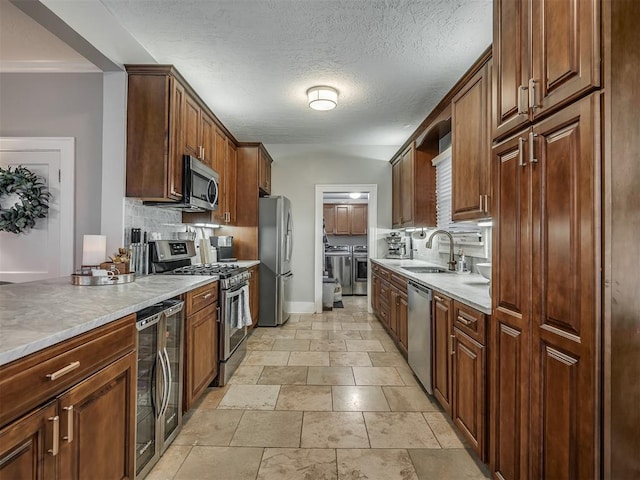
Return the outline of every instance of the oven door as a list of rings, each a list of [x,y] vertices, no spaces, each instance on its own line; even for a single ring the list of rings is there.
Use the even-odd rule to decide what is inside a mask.
[[[220,336],[220,360],[224,361],[227,360],[247,335],[247,327],[245,326],[238,328],[240,312],[244,294],[242,288],[246,283],[230,289],[221,291],[223,309],[222,310]]]

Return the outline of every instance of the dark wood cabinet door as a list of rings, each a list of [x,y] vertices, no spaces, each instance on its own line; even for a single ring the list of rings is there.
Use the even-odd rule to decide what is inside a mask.
[[[453,407],[452,416],[455,424],[478,455],[481,460],[485,461],[486,447],[486,395],[485,391],[486,377],[486,358],[485,347],[475,341],[458,329],[454,328],[455,340],[453,352]]]
[[[397,340],[398,332],[398,321],[399,313],[400,297],[400,293],[396,287],[390,287],[389,294],[390,301],[389,306],[390,311],[389,322],[389,327],[393,338]]]
[[[202,110],[200,111],[199,132],[199,140],[201,148],[201,153],[200,157],[203,163],[214,169],[215,171],[219,173],[222,181],[222,171],[215,167],[220,167],[220,160],[217,159],[218,152],[216,142],[216,127],[213,119],[206,111]],[[226,155],[226,147],[222,159]]]
[[[201,159],[200,126],[200,108],[196,101],[188,95],[185,95],[184,102],[183,119],[184,131],[184,153]]]
[[[401,160],[392,165],[392,224],[394,228],[400,227],[402,224],[402,194],[401,189],[402,163]]]
[[[524,165],[524,159],[528,157],[527,144],[528,130],[495,146],[492,155],[494,203],[492,298],[493,312],[490,318],[490,375],[492,388],[491,392],[490,431],[490,465],[495,477],[507,480],[527,478],[529,446],[530,331],[530,285],[531,255],[530,240],[531,236],[530,221],[531,168]]]
[[[219,175],[220,194],[219,197],[219,208],[211,213],[212,221],[219,223],[226,223],[226,213],[228,210],[227,199],[227,173],[224,169],[228,166],[227,157],[228,152],[227,147],[227,139],[223,132],[211,124],[211,142],[210,155],[208,159],[211,162],[210,165]]]
[[[367,215],[368,209],[366,204],[355,204],[350,206],[351,223],[351,227],[350,231],[351,235],[367,235]]]
[[[48,480],[59,478],[56,474],[56,463],[57,457],[50,452],[54,447],[54,435],[59,425],[60,420],[57,414],[56,402],[52,402],[22,417],[0,430],[0,480],[29,479]]]
[[[382,320],[383,324],[390,328],[391,316],[390,301],[391,303],[391,294],[390,285],[386,280],[380,279],[379,296],[379,306],[380,316]]]
[[[186,337],[187,343],[186,347],[185,392],[185,410],[189,410],[218,373],[218,346],[217,323],[217,309],[218,303],[216,302],[188,317],[186,321]]]
[[[539,441],[532,442],[531,477],[561,479],[596,477],[595,462],[599,405],[597,387],[597,348],[599,344],[600,304],[598,287],[600,268],[598,224],[600,217],[599,201],[600,155],[600,125],[599,95],[595,94],[565,108],[558,113],[536,125],[533,130],[535,147],[531,158],[537,161],[529,165],[533,178],[532,213],[532,366],[531,435]]]
[[[487,217],[488,206],[485,206],[488,193],[488,171],[490,167],[490,139],[488,134],[487,111],[489,107],[488,96],[488,67],[486,66],[478,72],[454,98],[452,102],[452,218],[457,221]]]
[[[350,205],[336,205],[335,210],[335,235],[350,235]]]
[[[135,438],[136,366],[136,352],[131,352],[69,390],[58,399],[60,422],[59,478],[70,479],[134,479]]]
[[[401,224],[407,226],[413,225],[414,219],[414,204],[415,200],[414,181],[415,170],[414,153],[413,147],[409,147],[402,155],[401,166],[401,186],[400,190],[401,194]]]
[[[336,228],[336,218],[335,205],[331,205],[325,204],[323,207],[323,216],[324,220],[325,228],[327,235],[331,235],[335,234]]]
[[[225,190],[224,194],[226,207],[226,217],[224,220],[225,223],[233,225],[236,223],[237,189],[236,183],[238,174],[237,169],[237,149],[231,141],[227,141],[227,152],[224,171],[225,171],[224,186]]]
[[[372,276],[372,306],[373,312],[378,316],[380,312],[379,302],[380,294],[380,278],[377,274],[373,273]]]
[[[452,332],[452,321],[451,317],[452,307],[452,301],[438,292],[434,292],[433,299],[433,319],[432,324],[433,332],[432,336],[433,348],[433,389],[435,397],[446,411],[451,414],[452,391],[451,360]]]
[[[502,137],[529,121],[527,90],[530,70],[529,51],[529,0],[494,0],[494,36],[492,58],[493,64],[492,87],[492,139]]]
[[[184,145],[184,132],[183,123],[185,96],[185,91],[183,86],[174,78],[170,76],[170,89],[172,96],[170,104],[169,133],[168,187],[170,196],[177,199],[181,198],[183,193],[183,175],[184,163],[183,156],[185,152]]]
[[[529,88],[533,88],[531,95],[535,103],[532,109],[535,118],[572,101],[585,92],[600,85],[600,2],[593,0],[531,0],[532,50],[532,73]]]

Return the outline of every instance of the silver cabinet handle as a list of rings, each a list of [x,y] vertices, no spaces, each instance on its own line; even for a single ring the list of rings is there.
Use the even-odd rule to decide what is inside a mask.
[[[62,438],[70,444],[73,440],[73,432],[74,424],[73,413],[74,409],[73,404],[62,409],[66,411],[67,419],[67,435]]]
[[[212,293],[207,293],[202,295],[203,300],[205,300],[213,295]]]
[[[157,411],[158,416],[162,415],[166,399],[166,394],[168,389],[167,382],[167,372],[162,351],[157,352],[162,372],[162,382],[163,386],[162,395],[161,401],[159,402],[160,406]]]
[[[50,374],[45,375],[49,380],[53,381],[67,374],[76,369],[80,366],[80,361],[76,361]]]
[[[523,93],[529,89],[525,86],[521,85],[518,87],[517,100],[517,111],[518,115],[523,115],[528,113],[528,109],[523,109],[523,106],[524,102],[522,101],[523,97]]]
[[[435,294],[433,298],[437,301],[439,302],[443,302],[444,304],[444,300],[440,297],[436,295]]]
[[[530,142],[529,151],[529,163],[537,163],[538,161],[536,157],[535,159],[535,140],[538,135],[532,131],[529,134],[529,144]]]
[[[468,326],[477,321],[476,319],[467,319],[459,315],[457,316],[457,320],[467,326]]]
[[[528,87],[529,93],[529,105],[531,109],[535,112],[535,109],[539,107],[536,103],[535,86],[536,82],[534,78],[530,78]]]
[[[59,451],[59,416],[54,416],[47,419],[53,423],[52,448],[47,451],[52,456],[56,456]]]
[[[518,152],[519,164],[521,167],[525,167],[526,163],[524,159],[524,151],[523,153],[525,139],[519,136],[518,141]]]

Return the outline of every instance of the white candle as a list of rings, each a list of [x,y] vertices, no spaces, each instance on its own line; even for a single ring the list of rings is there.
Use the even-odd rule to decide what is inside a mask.
[[[93,266],[98,265],[106,260],[106,236],[102,235],[84,235],[83,240],[83,249],[82,266]]]

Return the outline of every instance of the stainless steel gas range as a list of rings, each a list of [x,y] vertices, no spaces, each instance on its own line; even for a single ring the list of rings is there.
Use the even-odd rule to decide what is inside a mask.
[[[247,268],[234,263],[201,264],[191,265],[191,259],[195,254],[195,247],[193,241],[187,240],[158,240],[151,243],[151,272],[158,274],[177,275],[204,275],[217,277],[219,285],[220,313],[218,317],[219,327],[219,364],[218,385],[222,386],[226,384],[246,354],[247,320],[249,297],[248,282],[250,275]]]

